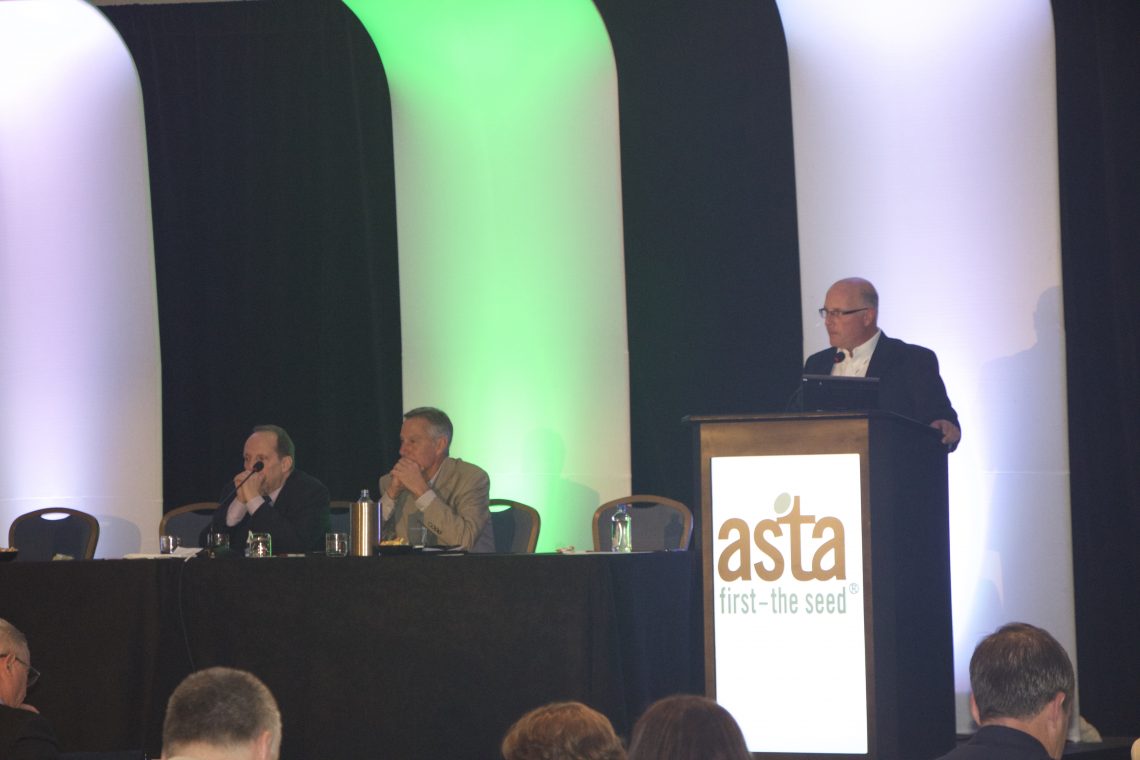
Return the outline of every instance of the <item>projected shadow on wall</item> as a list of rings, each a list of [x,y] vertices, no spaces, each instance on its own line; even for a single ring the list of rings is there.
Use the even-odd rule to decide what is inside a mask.
[[[589,535],[590,525],[594,511],[600,503],[598,491],[562,475],[566,464],[566,450],[564,438],[552,429],[540,428],[531,431],[525,438],[523,471],[533,483],[538,496],[532,505],[539,511],[543,522],[539,538],[539,551],[553,550],[560,536]],[[564,530],[556,526],[570,526]],[[579,550],[590,546],[577,546]]]
[[[1065,359],[1060,287],[1050,287],[1040,294],[1032,317],[1037,341],[1027,350],[990,362],[983,367],[978,424],[987,426],[987,434],[977,438],[988,446],[981,459],[991,467],[989,503],[984,524],[984,547],[968,632],[960,642],[971,649],[978,639],[1008,621],[1036,618],[1034,611],[1054,608],[1061,598],[1056,585],[1039,583],[1033,568],[1069,562],[1069,484],[1066,409]],[[1018,567],[1008,565],[1015,556]]]

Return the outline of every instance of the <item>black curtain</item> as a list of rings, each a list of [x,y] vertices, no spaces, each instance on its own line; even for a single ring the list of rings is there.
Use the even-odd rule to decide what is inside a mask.
[[[631,397],[632,476],[634,493],[654,493],[697,505],[692,432],[681,418],[687,415],[781,410],[797,383],[803,358],[790,91],[787,53],[778,11],[773,0],[707,3],[595,0],[611,38],[618,71]]]
[[[241,469],[241,446],[253,424],[273,423],[285,426],[297,444],[297,465],[325,480],[335,498],[353,498],[394,461],[401,413],[400,334],[390,107],[386,81],[374,45],[355,17],[341,3],[246,3],[104,7],[131,51],[140,74],[147,122],[163,379],[164,500],[167,506],[216,498],[223,483]]]
[[[1106,735],[1140,734],[1140,593],[1140,5],[1132,0],[1054,0],[1058,86],[1063,285],[1067,349],[1074,570],[1081,712]]]

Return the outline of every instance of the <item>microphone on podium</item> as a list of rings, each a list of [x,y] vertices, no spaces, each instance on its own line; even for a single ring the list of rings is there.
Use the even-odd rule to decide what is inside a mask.
[[[837,364],[842,362],[845,360],[846,356],[842,349],[837,349],[833,359],[834,363]]]

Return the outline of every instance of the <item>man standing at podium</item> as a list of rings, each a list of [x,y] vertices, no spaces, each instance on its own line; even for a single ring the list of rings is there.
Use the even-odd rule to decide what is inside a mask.
[[[1062,757],[1071,716],[1075,678],[1071,661],[1063,648],[1047,631],[1025,623],[1009,623],[985,638],[976,648],[970,662],[971,714],[980,728],[970,740],[939,760],[1058,760]]]
[[[934,351],[887,336],[877,327],[878,293],[870,282],[861,278],[847,278],[834,283],[826,294],[824,305],[819,311],[828,332],[831,347],[807,357],[804,374],[879,377],[880,408],[930,425],[942,432],[942,442],[952,451],[957,447],[961,434],[957,413],[950,403]]]

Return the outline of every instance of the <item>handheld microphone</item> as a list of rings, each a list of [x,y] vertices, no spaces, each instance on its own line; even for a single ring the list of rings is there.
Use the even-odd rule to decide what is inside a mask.
[[[256,473],[262,471],[264,468],[264,461],[256,461],[252,467],[250,472],[237,484],[232,489],[228,490],[219,503],[225,503],[231,499],[245,482]]]

